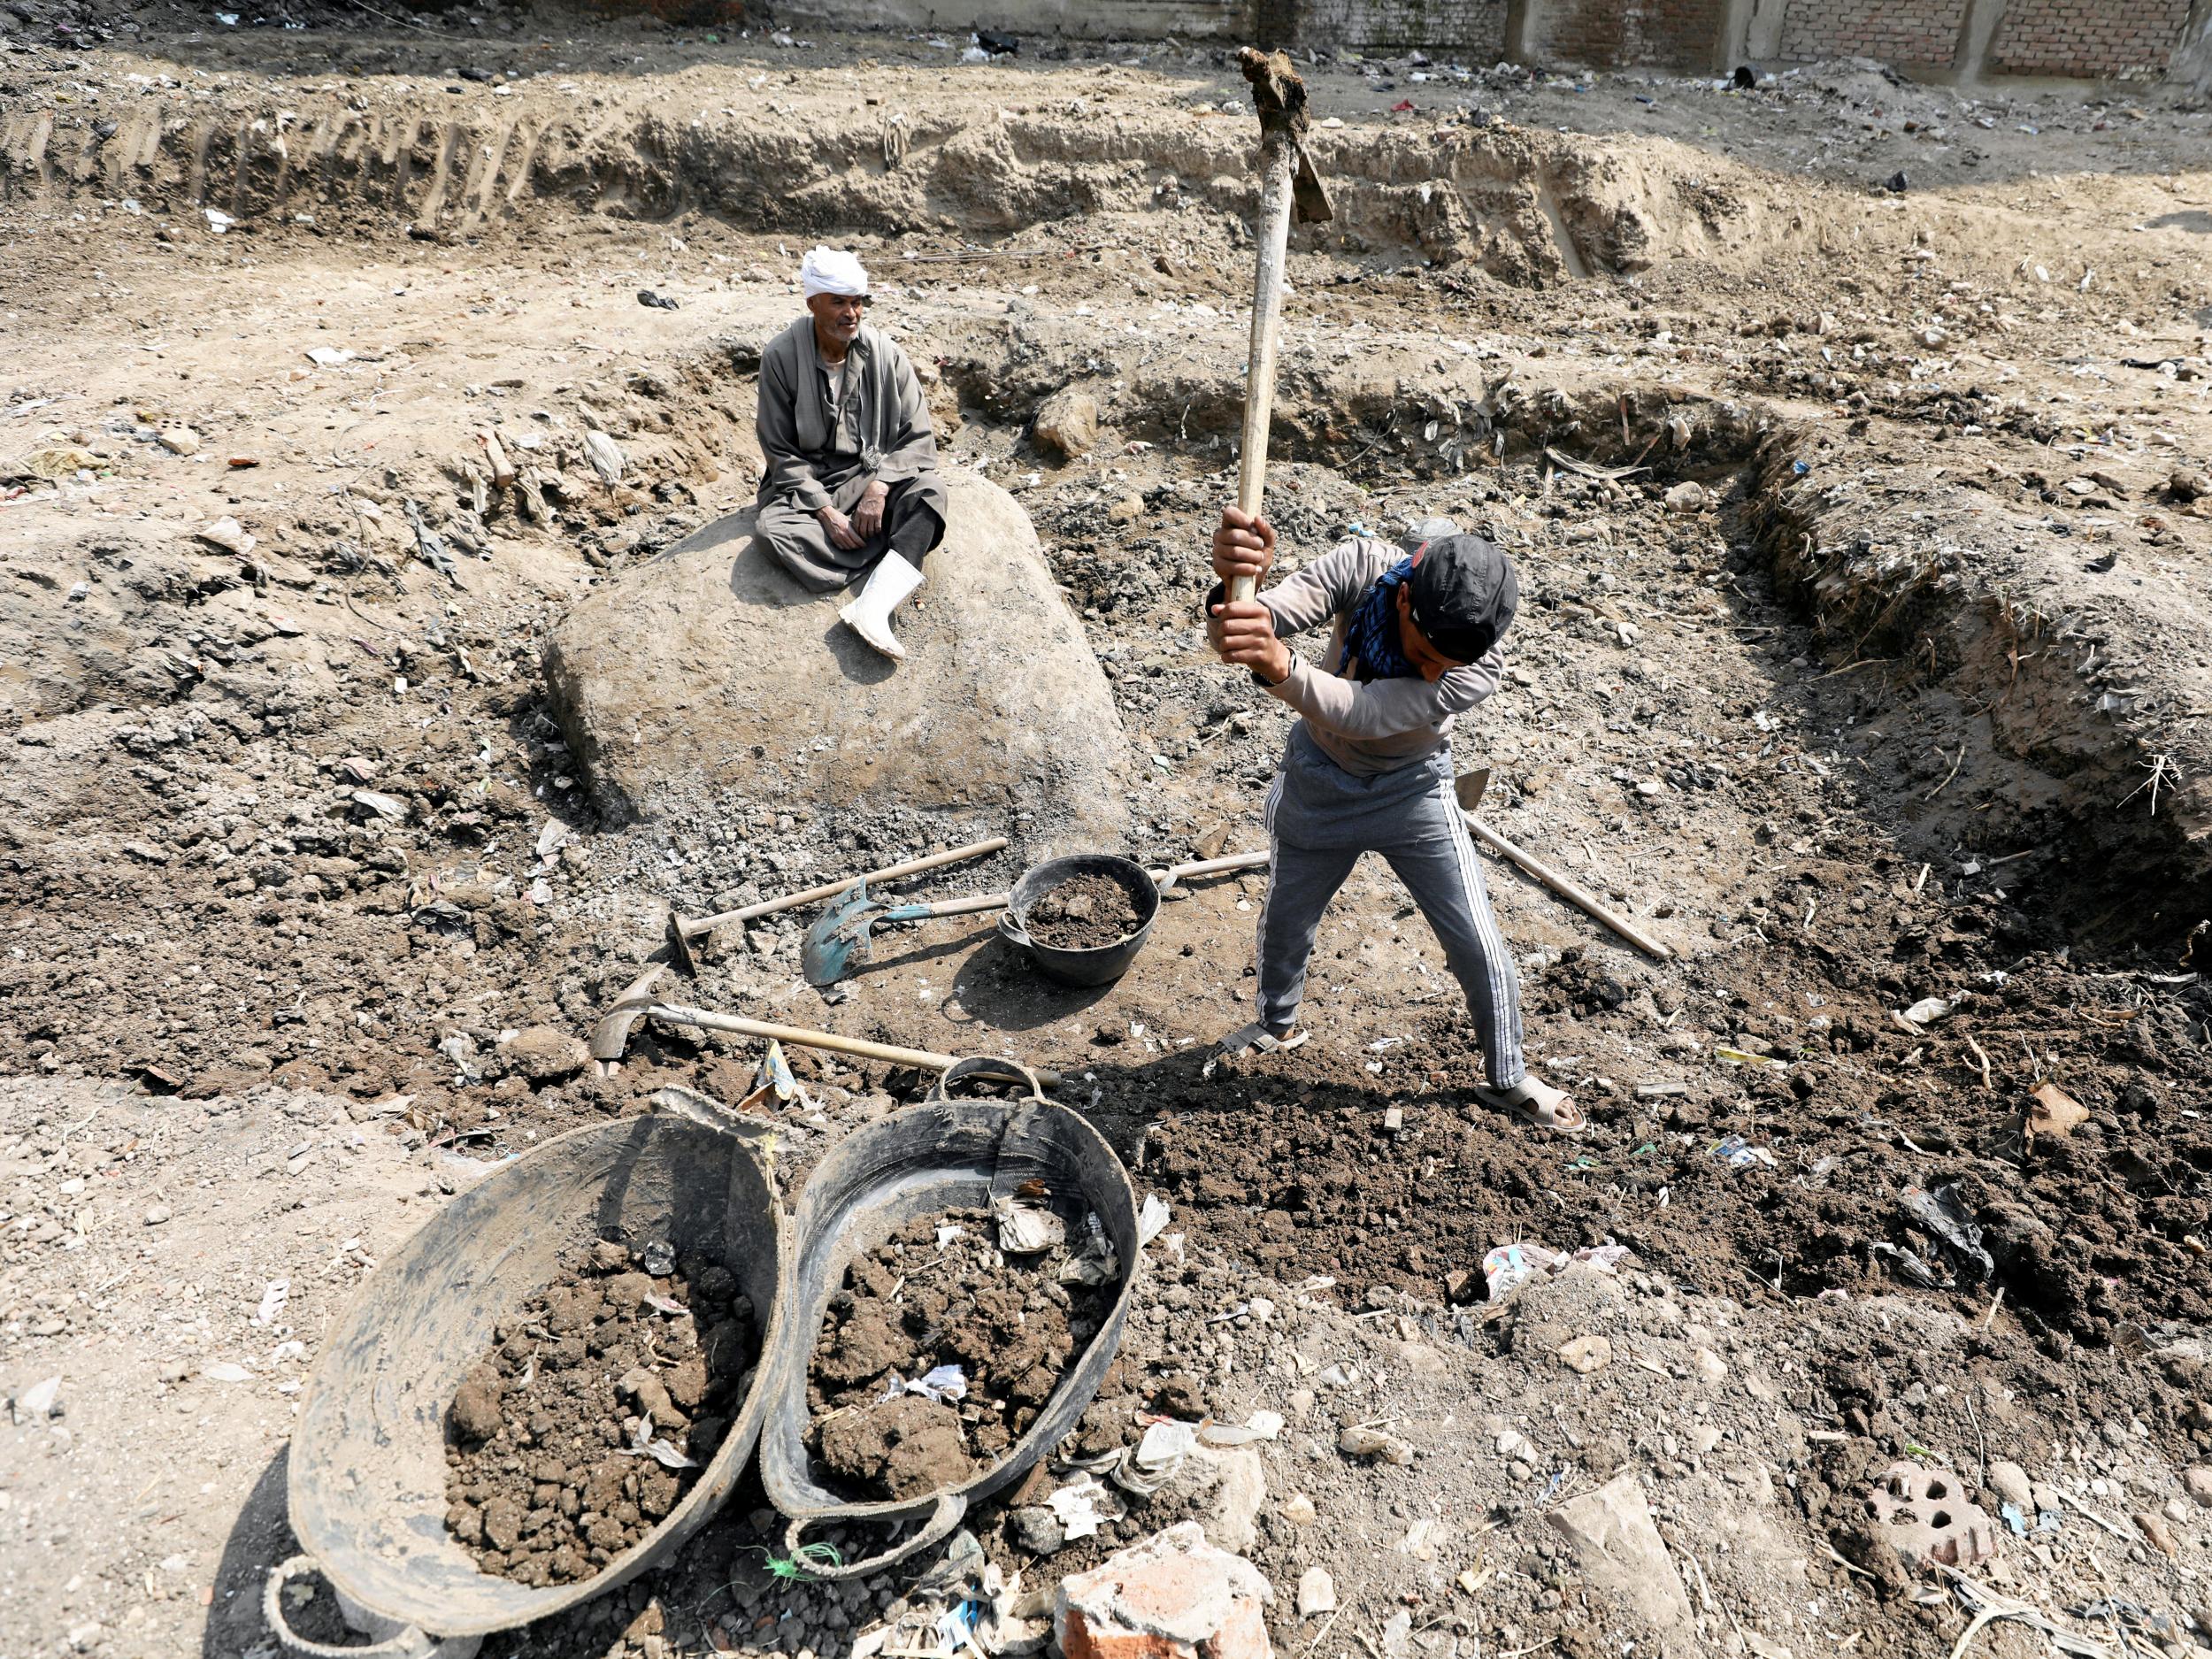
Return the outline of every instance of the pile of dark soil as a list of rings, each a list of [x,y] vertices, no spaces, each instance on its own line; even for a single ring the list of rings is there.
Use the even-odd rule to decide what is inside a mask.
[[[1046,893],[1030,908],[1024,925],[1032,937],[1042,944],[1064,949],[1099,949],[1113,945],[1136,933],[1146,918],[1136,896],[1111,875],[1095,872],[1074,878]]]
[[[856,1501],[921,1496],[960,1483],[1003,1455],[1036,1419],[1074,1356],[1094,1334],[1111,1304],[1113,1288],[1061,1280],[1071,1251],[1064,1244],[1033,1255],[1006,1256],[996,1248],[997,1223],[986,1210],[956,1210],[915,1220],[879,1248],[856,1259],[830,1303],[809,1366],[808,1397],[814,1417],[807,1437],[832,1486]],[[964,1389],[958,1399],[938,1399],[908,1389],[942,1367],[957,1366]],[[958,1229],[940,1245],[941,1230]]]
[[[1558,1075],[1576,1087],[1593,1123],[1582,1138],[1554,1138],[1491,1110],[1471,1094],[1482,1061],[1463,1019],[1434,1018],[1375,1079],[1363,1056],[1307,1048],[1205,1081],[1192,1059],[1154,1064],[1144,1078],[1145,1115],[1157,1115],[1146,1173],[1216,1243],[1282,1279],[1328,1273],[1354,1295],[1377,1286],[1433,1300],[1481,1301],[1485,1252],[1520,1239],[1562,1249],[1618,1241],[1686,1287],[1747,1301],[1934,1292],[1978,1317],[1995,1296],[2052,1350],[2212,1313],[2199,1267],[2212,1238],[2212,1139],[2193,1094],[2143,1078],[2200,1062],[2211,1000],[2200,984],[2078,970],[2062,953],[2004,949],[2017,916],[2001,905],[1951,910],[1947,929],[1932,926],[1906,900],[1870,906],[1836,945],[1778,935],[1740,991],[1658,988],[1739,1050],[1788,1060],[1783,1066],[1695,1059],[1678,1094],[1639,1100],[1625,1079]],[[1609,1034],[1650,1027],[1627,987],[1572,950],[1524,984],[1525,1005],[1556,1048],[1601,1052]],[[1982,1077],[1970,1036],[1991,1056],[2049,1050],[2060,1033],[2083,1056],[2066,1080],[2091,1117],[2064,1139],[2024,1140],[2028,1079]],[[1976,1232],[1963,1250],[1916,1214],[1906,1194],[1950,1189]],[[1891,1012],[1932,982],[1950,993],[1951,1015],[1927,1033],[1909,1033]],[[1944,974],[1890,968],[1935,939],[1943,941]],[[1767,1013],[1777,1004],[1822,1007],[1825,1018],[1796,1025]]]
[[[599,1240],[495,1331],[496,1344],[466,1376],[449,1411],[448,1528],[487,1571],[534,1586],[587,1578],[641,1540],[667,1516],[712,1456],[749,1386],[760,1348],[755,1311],[725,1266],[688,1257],[655,1276],[620,1243]]]

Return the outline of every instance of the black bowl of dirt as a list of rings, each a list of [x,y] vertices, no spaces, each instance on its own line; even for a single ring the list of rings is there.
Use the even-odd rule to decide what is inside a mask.
[[[1083,854],[1048,860],[1033,866],[1016,883],[1000,923],[1001,934],[1028,953],[1048,975],[1069,985],[1093,987],[1111,983],[1125,972],[1148,937],[1160,909],[1159,891],[1146,869],[1133,861],[1111,855]]]

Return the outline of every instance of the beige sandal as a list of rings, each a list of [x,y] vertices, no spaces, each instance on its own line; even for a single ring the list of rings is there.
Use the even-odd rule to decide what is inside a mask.
[[[1570,1094],[1553,1087],[1532,1074],[1525,1074],[1519,1083],[1504,1091],[1479,1086],[1475,1092],[1484,1102],[1508,1110],[1526,1122],[1555,1133],[1579,1136],[1587,1127],[1587,1120]]]

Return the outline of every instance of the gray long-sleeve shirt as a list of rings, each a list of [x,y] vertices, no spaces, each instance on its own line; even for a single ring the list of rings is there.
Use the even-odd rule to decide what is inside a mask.
[[[1359,682],[1310,664],[1294,650],[1290,674],[1270,693],[1298,711],[1317,746],[1337,764],[1356,776],[1371,776],[1417,763],[1446,745],[1455,716],[1475,707],[1499,688],[1503,659],[1502,647],[1495,645],[1479,661],[1428,680],[1417,675]],[[1332,670],[1342,655],[1347,617],[1373,581],[1405,556],[1393,543],[1356,536],[1257,596],[1272,614],[1278,636],[1286,636],[1328,623],[1333,624],[1324,661]]]

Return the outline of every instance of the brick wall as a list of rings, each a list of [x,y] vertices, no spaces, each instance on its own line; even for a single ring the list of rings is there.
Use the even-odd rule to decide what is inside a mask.
[[[1548,0],[1542,7],[1532,47],[1539,61],[1594,68],[1647,65],[1701,71],[1713,69],[1725,9],[1724,0]]]
[[[1787,0],[1781,35],[1781,57],[1802,63],[1857,55],[1903,65],[1948,67],[1954,63],[1968,0]]]
[[[1295,40],[1300,46],[1343,45],[1362,50],[1402,51],[1418,49],[1436,58],[1486,66],[1504,58],[1506,0],[1260,0],[1255,8],[1264,34],[1271,22],[1279,32],[1287,21],[1291,29],[1275,35],[1279,42]]]
[[[2189,12],[2189,0],[2008,0],[1991,50],[1989,67],[1998,73],[2101,78],[2163,73],[2172,58]]]

